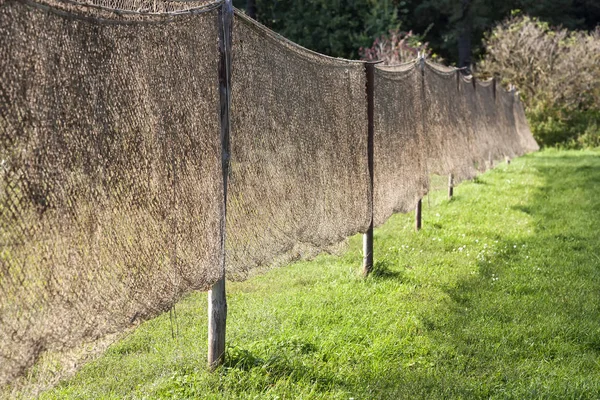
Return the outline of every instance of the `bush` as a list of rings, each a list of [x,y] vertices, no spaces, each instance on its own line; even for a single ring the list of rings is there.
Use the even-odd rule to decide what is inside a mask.
[[[412,31],[407,32],[403,32],[397,29],[389,30],[389,35],[382,35],[376,39],[371,47],[367,48],[360,47],[359,52],[362,60],[369,61],[377,61],[381,60],[386,65],[392,65],[401,63],[412,60],[417,57],[419,52],[423,53],[427,56],[436,59],[437,57],[432,55],[427,43],[423,43],[422,36],[413,34]]]
[[[479,73],[484,76],[501,75],[505,84],[511,83],[516,85],[526,106],[530,124],[535,137],[541,145],[564,145],[577,143],[582,146],[592,145],[598,141],[600,125],[600,27],[591,32],[572,31],[562,28],[554,28],[537,19],[524,16],[515,16],[495,27],[485,41],[487,54],[484,59],[478,66]]]

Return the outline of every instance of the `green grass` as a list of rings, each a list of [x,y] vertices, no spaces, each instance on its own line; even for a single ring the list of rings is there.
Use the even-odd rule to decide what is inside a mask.
[[[434,193],[430,202],[424,201],[423,231],[413,232],[413,215],[396,215],[375,232],[375,271],[366,281],[359,277],[361,237],[351,237],[347,253],[341,257],[322,255],[315,260],[277,269],[242,283],[228,283],[228,357],[226,365],[212,374],[206,371],[206,293],[192,294],[176,306],[177,321],[172,325],[168,314],[142,324],[136,331],[110,347],[104,356],[85,366],[72,378],[40,396],[44,399],[201,398],[294,399],[298,398],[367,399],[462,399],[600,399],[600,151],[545,151],[515,160],[456,188],[453,201],[443,200],[444,193]]]

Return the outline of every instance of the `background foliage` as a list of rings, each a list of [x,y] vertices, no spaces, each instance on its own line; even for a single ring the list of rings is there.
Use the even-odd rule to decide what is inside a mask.
[[[358,49],[362,60],[373,61],[381,60],[386,65],[393,65],[405,62],[416,58],[421,51],[428,57],[440,60],[434,53],[433,55],[427,43],[422,43],[422,36],[416,35],[411,31],[405,32],[393,28],[388,34],[384,34],[375,39],[372,46]]]
[[[551,145],[562,143],[572,147],[600,146],[600,40],[600,27],[591,32],[579,31],[571,31],[565,28],[553,28],[546,22],[525,16],[518,16],[496,26],[485,42],[487,53],[478,70],[488,75],[501,75],[506,83],[510,82],[517,86],[527,106],[531,127],[540,145]]]
[[[596,0],[427,0],[317,0],[313,1],[271,0],[255,0],[258,20],[291,40],[316,51],[334,56],[356,58],[360,47],[370,47],[375,38],[397,28],[424,34],[423,41],[429,43],[433,51],[452,63],[458,62],[458,40],[462,31],[468,30],[476,59],[483,51],[483,36],[498,23],[511,15],[511,10],[519,9],[525,14],[536,17],[552,26],[562,26],[569,29],[593,30],[600,20],[600,3]],[[234,6],[245,10],[247,0],[234,0]]]
[[[257,20],[291,40],[305,47],[334,57],[359,58],[359,48],[372,46],[374,38],[392,29],[398,28],[400,24],[396,7],[392,0],[318,0],[310,1],[302,0],[298,1],[290,0],[257,0],[256,4],[257,12]],[[246,1],[233,1],[238,8],[245,8]]]

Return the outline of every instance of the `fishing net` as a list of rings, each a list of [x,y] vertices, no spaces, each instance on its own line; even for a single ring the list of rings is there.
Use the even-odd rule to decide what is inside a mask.
[[[520,100],[519,95],[516,93],[514,103],[514,113],[516,125],[517,132],[520,139],[521,146],[523,150],[521,154],[527,153],[539,150],[539,146],[535,140],[530,130],[529,125],[527,121],[523,104]]]
[[[470,120],[465,119],[466,114],[462,112],[458,86],[456,70],[436,64],[426,62],[424,66],[423,88],[424,94],[424,146],[426,150],[428,168],[430,173],[441,175],[452,174],[456,182],[473,177],[476,173],[472,157],[472,147],[476,145]]]
[[[512,158],[516,156],[524,154],[525,151],[523,150],[517,129],[514,110],[514,103],[515,99],[514,92],[505,90],[498,86],[497,93],[498,125],[499,129],[494,137],[497,151],[507,157]]]
[[[427,149],[424,145],[423,128],[423,100],[421,86],[421,71],[417,63],[414,62],[397,66],[378,66],[375,70],[374,93],[374,222],[376,226],[382,224],[395,212],[406,212],[414,208],[415,204],[428,191],[428,174],[426,162]]]
[[[219,1],[211,0],[77,0],[62,0],[63,2],[75,5],[83,4],[87,6],[98,8],[98,9],[105,8],[110,12],[127,13],[131,14],[146,13],[157,13],[162,14],[167,13],[171,13],[175,14],[188,11],[201,12],[205,11],[204,6],[218,5]]]
[[[461,77],[461,93],[468,106],[473,123],[473,127],[478,145],[474,154],[475,161],[479,170],[483,171],[488,168],[492,168],[496,162],[504,157],[504,152],[498,146],[498,137],[502,128],[498,116],[495,84],[495,80],[485,81],[476,81],[471,77]]]
[[[311,256],[314,251],[338,242],[355,233],[366,230],[370,221],[370,197],[367,152],[367,107],[365,89],[366,82],[364,64],[326,57],[302,48],[274,34],[241,14],[236,14],[234,26],[232,79],[231,146],[230,177],[228,191],[226,256],[228,276],[235,279],[244,278],[251,269],[270,264],[277,260]]]
[[[32,3],[28,1],[2,0],[0,4],[0,215],[0,383],[6,382],[32,364],[43,350],[64,348],[114,332],[169,309],[187,290],[207,288],[217,280],[221,241],[222,189],[218,80],[218,11],[210,6],[177,16],[116,13],[104,9],[63,2]]]

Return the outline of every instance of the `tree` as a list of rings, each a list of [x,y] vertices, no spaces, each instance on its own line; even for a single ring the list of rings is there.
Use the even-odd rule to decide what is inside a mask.
[[[427,43],[424,43],[421,36],[413,34],[412,32],[404,32],[397,30],[392,30],[387,34],[382,35],[374,41],[373,46],[359,49],[361,59],[369,61],[383,61],[383,65],[395,65],[415,59],[420,52],[438,61],[440,61],[436,55],[431,53]]]
[[[305,47],[331,56],[357,59],[359,55],[359,48],[372,46],[373,39],[382,34],[399,27],[397,10],[392,0],[316,0],[312,1],[304,0],[255,0],[257,20],[289,39]],[[244,7],[248,4],[244,1],[236,1],[235,6]]]

